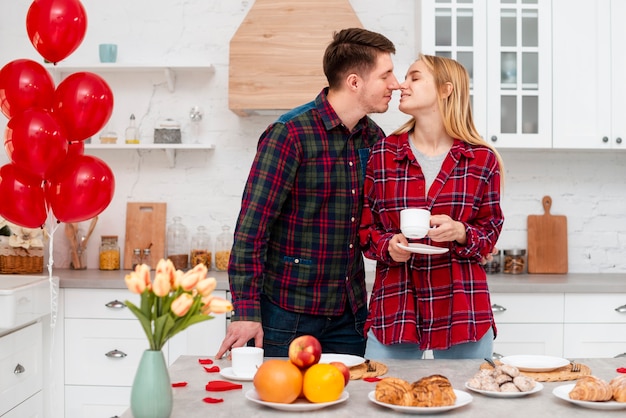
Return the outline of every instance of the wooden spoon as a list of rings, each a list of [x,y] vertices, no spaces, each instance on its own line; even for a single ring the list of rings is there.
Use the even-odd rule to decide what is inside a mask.
[[[88,231],[83,240],[81,241],[80,246],[80,247],[83,252],[86,248],[88,239],[89,239],[95,227],[98,220],[98,215],[91,220],[88,230]]]
[[[74,225],[70,223],[66,223],[65,230],[65,234],[68,239],[70,243],[70,247],[72,262],[74,269],[81,269],[81,265],[80,258],[78,254],[77,248],[76,229]]]

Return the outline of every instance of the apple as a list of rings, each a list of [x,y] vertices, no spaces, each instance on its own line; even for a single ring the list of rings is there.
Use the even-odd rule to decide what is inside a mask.
[[[302,335],[293,340],[289,345],[288,354],[290,361],[301,369],[304,369],[318,363],[321,357],[322,349],[320,342],[314,336],[308,335]]]
[[[350,380],[350,372],[348,367],[342,362],[337,361],[333,361],[329,363],[329,364],[333,365],[339,369],[342,373],[344,377],[345,382],[344,387],[347,386],[347,385]]]

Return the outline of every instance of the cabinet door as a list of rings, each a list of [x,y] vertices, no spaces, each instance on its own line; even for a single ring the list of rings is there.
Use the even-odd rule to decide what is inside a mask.
[[[498,333],[494,343],[494,353],[505,356],[523,354],[546,355],[562,357],[563,353],[563,324],[497,324]]]
[[[43,398],[43,394],[39,392],[23,402],[13,409],[2,415],[2,418],[44,418]]]
[[[621,293],[609,294],[565,294],[565,323],[617,323],[626,324],[626,294]]]
[[[612,48],[611,52],[612,74],[612,92],[611,96],[612,112],[612,127],[611,136],[609,142],[614,149],[626,149],[626,114],[626,80],[625,76],[626,66],[626,51],[624,47],[626,44],[626,26],[623,21],[626,14],[626,2],[622,0],[613,0],[611,3],[611,42]]]
[[[554,323],[563,324],[564,295],[560,293],[551,294],[529,293],[495,293],[491,295],[492,307],[497,327],[504,323],[519,323],[523,324],[540,323]]]
[[[99,417],[103,418],[116,417],[121,417],[130,406],[131,387],[88,386],[66,386],[65,391],[65,413],[64,418],[74,418]]]
[[[626,357],[626,324],[608,324],[604,323],[588,324],[566,324],[564,330],[564,356],[575,358],[610,358],[620,356]]]

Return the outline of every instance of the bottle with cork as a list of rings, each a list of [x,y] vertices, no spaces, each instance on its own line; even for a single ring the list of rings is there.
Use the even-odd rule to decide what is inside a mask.
[[[139,139],[138,130],[136,126],[135,118],[135,114],[131,114],[129,124],[125,131],[125,143],[128,144],[138,144],[140,143]]]

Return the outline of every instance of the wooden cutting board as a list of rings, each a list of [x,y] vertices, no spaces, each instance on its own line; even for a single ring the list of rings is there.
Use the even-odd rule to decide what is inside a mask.
[[[568,269],[568,252],[567,229],[567,221],[566,216],[560,215],[552,215],[550,211],[552,204],[552,200],[550,196],[544,196],[542,202],[545,214],[541,215],[529,215],[527,223],[528,229],[528,273],[551,273],[560,274],[567,273]]]
[[[132,269],[132,263],[133,249],[137,248],[144,249],[151,245],[151,257],[150,264],[152,268],[155,268],[156,264],[160,259],[165,257],[166,225],[166,203],[152,202],[133,202],[127,203],[126,222],[126,231],[124,251],[124,260],[123,267],[128,270]]]

